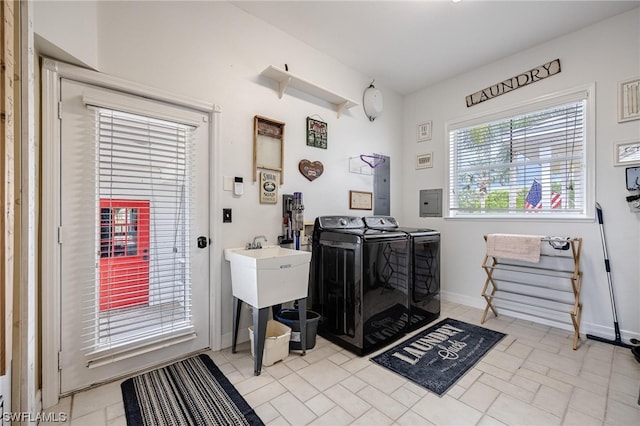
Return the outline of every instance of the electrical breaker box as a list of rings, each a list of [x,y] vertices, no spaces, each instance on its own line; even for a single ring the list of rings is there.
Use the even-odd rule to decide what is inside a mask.
[[[419,217],[442,217],[442,189],[429,189],[427,190],[420,190],[419,195]]]

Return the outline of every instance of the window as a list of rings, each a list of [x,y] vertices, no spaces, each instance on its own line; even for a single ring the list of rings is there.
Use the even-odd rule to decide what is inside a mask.
[[[89,107],[94,111],[96,136],[98,147],[96,162],[97,177],[95,190],[99,197],[99,268],[98,280],[90,276],[87,287],[96,286],[98,297],[87,298],[85,309],[87,326],[85,340],[89,359],[97,360],[146,343],[193,333],[192,316],[191,268],[188,245],[191,222],[189,211],[192,196],[189,182],[193,179],[192,158],[195,143],[194,128],[180,123],[99,107]]]
[[[499,113],[448,125],[450,170],[448,194],[449,217],[515,217],[531,219],[548,218],[584,218],[592,210],[587,207],[592,200],[592,188],[588,187],[589,158],[593,158],[588,142],[591,134],[589,112],[589,90],[581,90]]]

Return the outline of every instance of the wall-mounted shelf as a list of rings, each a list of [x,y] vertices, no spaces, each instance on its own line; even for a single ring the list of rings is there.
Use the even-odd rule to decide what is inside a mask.
[[[260,73],[262,75],[278,82],[279,88],[279,97],[282,98],[287,88],[291,87],[326,101],[334,105],[338,118],[344,110],[354,107],[358,105],[355,101],[348,99],[322,87],[310,82],[291,73],[270,65]]]

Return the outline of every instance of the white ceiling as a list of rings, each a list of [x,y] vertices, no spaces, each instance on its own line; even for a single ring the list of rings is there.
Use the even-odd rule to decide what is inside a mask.
[[[640,1],[533,1],[515,0],[507,1],[465,0],[455,3],[450,0],[434,1],[263,1],[233,1],[236,6],[265,21],[316,49],[365,74],[402,94],[408,94],[453,76],[463,73],[581,28],[640,6]],[[292,58],[290,66],[296,62]]]

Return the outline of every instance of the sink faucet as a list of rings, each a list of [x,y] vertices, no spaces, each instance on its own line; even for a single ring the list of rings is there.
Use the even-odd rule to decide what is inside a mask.
[[[255,236],[252,243],[247,243],[247,249],[261,249],[262,247],[262,243],[258,240],[262,239],[265,243],[268,241],[265,235],[259,235],[259,236]]]

